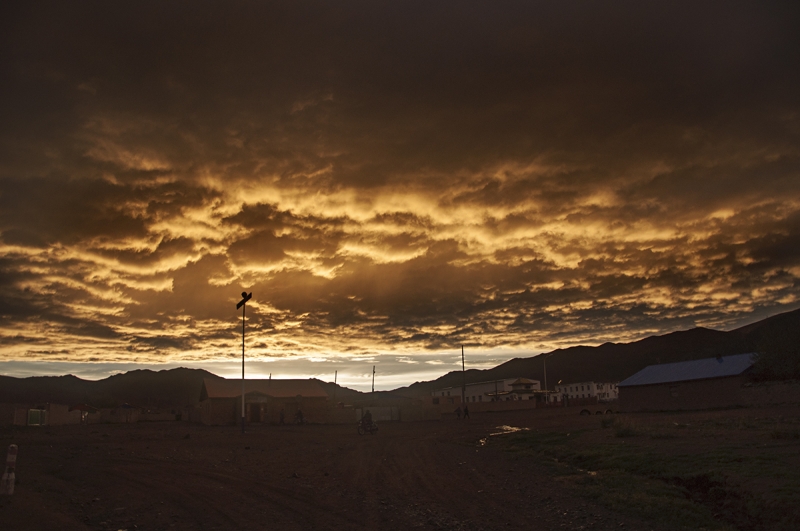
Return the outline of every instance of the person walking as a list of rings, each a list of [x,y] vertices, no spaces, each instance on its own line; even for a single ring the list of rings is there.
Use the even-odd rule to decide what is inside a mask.
[[[463,412],[464,414],[464,418],[465,420],[469,418],[470,418],[469,409],[468,410],[468,405],[465,404]]]

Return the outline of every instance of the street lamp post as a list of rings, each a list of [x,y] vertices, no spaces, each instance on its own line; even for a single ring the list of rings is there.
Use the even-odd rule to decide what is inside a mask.
[[[237,310],[241,307],[243,312],[242,319],[242,399],[241,422],[241,428],[243,435],[245,431],[245,314],[246,304],[252,297],[252,292],[250,293],[242,292],[242,300],[238,302],[236,306]]]

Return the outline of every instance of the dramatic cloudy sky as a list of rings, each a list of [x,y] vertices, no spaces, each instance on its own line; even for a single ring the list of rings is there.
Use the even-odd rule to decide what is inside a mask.
[[[98,376],[135,367],[196,366],[235,376],[241,353],[241,313],[234,307],[244,289],[254,294],[247,308],[247,353],[255,375],[319,375],[365,389],[377,364],[379,389],[437,376],[460,365],[460,344],[474,368],[571,345],[623,341],[699,326],[727,329],[800,306],[800,11],[798,2],[519,2],[425,1],[291,2],[16,2],[0,10],[0,372],[14,375],[71,373]]]

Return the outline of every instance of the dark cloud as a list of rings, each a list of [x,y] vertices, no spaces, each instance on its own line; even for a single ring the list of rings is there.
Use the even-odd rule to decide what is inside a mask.
[[[167,350],[165,351],[176,350],[181,351],[186,350],[192,347],[192,342],[189,338],[170,336],[156,336],[154,337],[138,337],[134,339],[134,344],[146,346],[153,350]]]
[[[76,359],[164,359],[178,354],[206,360],[229,356],[240,329],[235,304],[242,289],[255,292],[247,314],[257,357],[348,356],[398,349],[419,355],[461,345],[545,349],[569,344],[624,340],[697,325],[725,327],[796,306],[800,300],[800,69],[800,9],[795,2],[741,3],[616,4],[507,2],[500,4],[413,1],[324,4],[302,2],[181,4],[172,2],[4,4],[0,18],[0,171],[0,313],[8,326],[0,338],[3,358],[74,355]]]
[[[0,195],[1,222],[4,230],[15,231],[18,238],[21,233],[29,232],[34,235],[33,241],[43,240],[49,244],[58,242],[68,244],[85,239],[110,234],[118,238],[133,237],[143,237],[147,234],[145,218],[124,211],[126,200],[125,190],[103,181],[71,181],[66,175],[49,179],[3,179]]]
[[[191,255],[195,244],[191,239],[184,237],[180,237],[172,239],[167,238],[159,242],[152,251],[148,249],[92,249],[92,251],[117,261],[122,264],[153,264],[168,259],[177,255]]]

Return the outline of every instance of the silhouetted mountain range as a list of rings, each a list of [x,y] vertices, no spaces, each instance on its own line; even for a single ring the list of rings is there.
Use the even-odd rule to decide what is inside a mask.
[[[767,378],[800,378],[800,309],[785,313],[727,332],[698,328],[650,337],[635,342],[622,344],[608,343],[595,347],[579,346],[562,349],[528,358],[516,358],[491,369],[481,370],[453,371],[433,381],[419,382],[395,391],[412,396],[429,393],[434,389],[446,387],[460,387],[463,380],[472,383],[519,377],[524,377],[544,382],[545,357],[548,389],[553,389],[558,382],[571,383],[587,381],[618,382],[653,364],[677,362],[719,356],[754,352],[765,353],[763,360],[770,360],[768,364],[762,362],[756,366],[756,373]]]
[[[115,407],[125,404],[143,408],[178,408],[199,403],[203,379],[208,378],[222,378],[205,370],[199,369],[177,368],[163,371],[135,370],[96,381],[84,380],[73,375],[20,378],[0,376],[0,403],[40,404],[53,403],[72,405],[85,404],[100,408]],[[332,400],[352,403],[362,401],[365,394],[333,383],[319,381]]]
[[[577,346],[527,358],[515,358],[492,369],[451,372],[433,381],[419,382],[394,391],[371,395],[326,382],[319,382],[332,399],[350,404],[382,397],[389,401],[428,394],[434,389],[444,387],[459,387],[464,379],[469,383],[508,378],[523,377],[544,381],[544,361],[546,357],[548,386],[551,390],[559,380],[565,383],[587,381],[618,382],[637,372],[648,365],[751,352],[763,353],[756,373],[765,378],[800,378],[800,309],[777,315],[735,330],[725,332],[699,328],[652,337],[626,344],[607,343],[596,347]],[[116,407],[124,403],[145,408],[176,408],[198,403],[203,379],[220,377],[202,369],[178,368],[164,371],[136,370],[95,381],[84,380],[74,376],[16,378],[0,375],[0,403],[17,403],[34,404],[55,403],[74,405],[84,403],[97,407]]]
[[[72,405],[85,403],[97,407],[116,407],[126,403],[139,407],[149,408],[169,408],[180,407],[198,403],[203,378],[218,378],[220,377],[202,369],[178,368],[164,371],[137,370],[115,375],[98,381],[84,380],[72,375],[52,377],[48,376],[23,378],[0,376],[0,402],[34,404],[55,403]]]

